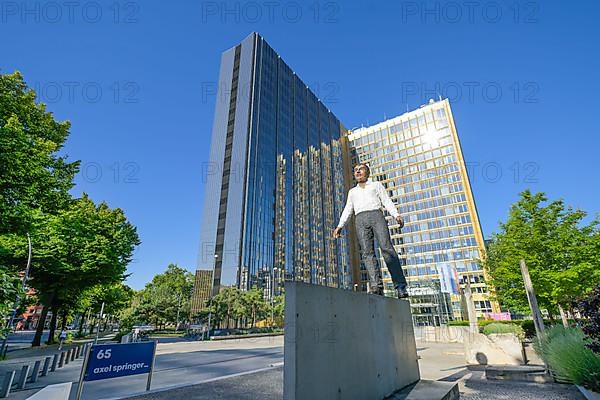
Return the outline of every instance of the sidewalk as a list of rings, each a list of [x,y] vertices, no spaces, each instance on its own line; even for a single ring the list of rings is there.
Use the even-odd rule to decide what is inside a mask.
[[[508,381],[495,381],[485,380],[483,368],[469,368],[465,365],[463,347],[461,343],[427,343],[417,341],[417,352],[421,356],[420,363],[421,378],[446,382],[458,382],[461,400],[506,400],[510,399],[535,400],[585,400],[574,385],[542,384]],[[155,391],[125,398],[139,400],[207,400],[211,399],[222,400],[283,399],[283,367],[279,366],[268,370],[207,381],[196,385]]]
[[[61,351],[58,350],[58,344],[40,346],[14,350],[7,353],[7,359],[0,362],[0,380],[3,380],[7,372],[16,371],[14,383],[18,380],[23,366],[29,365],[30,369],[29,374],[31,374],[34,365],[36,361],[40,361],[42,366],[46,357],[51,357],[83,344],[95,341],[90,338],[74,340],[72,343],[64,345]],[[37,382],[33,383],[27,383],[24,390],[20,390],[13,389],[8,397],[12,400],[19,400],[27,398],[45,386],[58,383],[62,383],[70,381],[77,381],[80,373],[82,364],[84,357],[80,357],[75,359],[64,364],[62,368],[58,368],[53,372],[49,372],[47,376],[38,378]],[[98,343],[113,339],[115,334],[110,334],[98,339]]]
[[[132,400],[246,400],[260,399],[273,400],[283,398],[283,367],[278,367],[270,370],[211,381],[196,385],[154,392],[126,398]],[[495,381],[488,381],[483,376],[483,371],[469,371],[465,369],[440,381],[459,382],[460,400],[506,400],[510,399],[529,400],[586,400],[574,386],[557,384],[538,384],[517,382]],[[392,397],[388,400],[393,400],[397,397]]]
[[[20,360],[43,358],[48,356],[52,356],[56,353],[59,353],[58,344],[47,345],[43,343],[38,347],[33,347],[21,348],[8,351],[6,360],[0,361],[0,368],[6,364],[17,362]],[[75,339],[70,343],[64,345],[62,351],[66,351],[73,347],[86,343],[95,341],[93,338],[84,338],[80,339]],[[98,342],[103,342],[111,340],[116,336],[113,332],[104,336],[99,337]]]

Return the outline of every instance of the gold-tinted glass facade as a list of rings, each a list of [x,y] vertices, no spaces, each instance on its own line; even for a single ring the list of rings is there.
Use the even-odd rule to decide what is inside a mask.
[[[408,282],[421,289],[425,282],[436,283],[430,286],[439,288],[441,270],[457,271],[458,280],[457,286],[465,283],[470,278],[477,314],[499,311],[497,304],[490,300],[484,272],[478,260],[483,256],[484,241],[450,105],[447,100],[441,100],[375,125],[350,131],[348,136],[352,163],[365,162],[371,167],[371,179],[382,182],[406,223],[403,229],[387,214],[392,241],[403,262]],[[446,310],[446,315],[461,319],[462,311],[459,295],[450,294],[451,302],[436,305]],[[383,268],[384,283],[389,292],[393,288],[389,273]],[[416,295],[411,301],[416,304],[421,301]],[[380,265],[386,265],[380,257]]]
[[[191,308],[190,313],[193,319],[199,312],[206,308],[209,297],[211,286],[212,270],[196,270],[195,276],[194,289],[193,294],[191,300]]]

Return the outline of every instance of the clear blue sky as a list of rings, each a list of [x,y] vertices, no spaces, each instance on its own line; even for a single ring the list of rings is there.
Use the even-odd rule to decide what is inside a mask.
[[[594,99],[600,92],[600,56],[598,52],[600,2],[590,1],[572,3],[555,1],[481,2],[472,10],[462,2],[429,2],[424,10],[421,1],[359,3],[347,1],[295,2],[228,2],[226,11],[220,2],[173,1],[91,2],[81,1],[71,8],[60,2],[24,2],[3,2],[0,11],[0,72],[22,71],[29,84],[42,90],[41,96],[58,118],[72,121],[72,129],[65,151],[73,159],[82,159],[83,171],[77,178],[76,195],[86,191],[96,201],[106,200],[111,207],[121,207],[138,228],[142,243],[130,268],[129,284],[138,289],[172,262],[195,270],[203,200],[202,163],[207,162],[215,99],[211,91],[217,79],[221,52],[235,45],[251,32],[258,31],[349,128],[371,124],[415,108],[438,93],[451,99],[465,158],[472,168],[472,185],[485,237],[494,232],[524,188],[540,191],[594,214],[599,211],[598,154],[600,135]]]

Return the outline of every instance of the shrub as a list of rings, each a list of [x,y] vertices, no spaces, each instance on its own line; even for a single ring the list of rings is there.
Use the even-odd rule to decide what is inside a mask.
[[[583,332],[580,328],[565,328],[559,325],[555,325],[546,330],[546,334],[535,342],[534,345],[536,351],[559,379],[570,381],[583,386],[593,391],[600,391],[600,357],[592,351],[586,347],[587,341]]]
[[[448,326],[469,326],[469,321],[449,321],[448,324]]]
[[[589,318],[583,324],[583,331],[590,340],[586,345],[590,349],[600,355],[600,285],[597,285],[588,297],[578,303],[578,308],[583,316]]]
[[[522,320],[521,322],[521,326],[527,338],[531,338],[536,336],[535,325],[533,320]]]
[[[492,323],[486,324],[483,328],[483,333],[486,335],[495,334],[499,334],[514,333],[519,339],[524,340],[524,332],[520,325],[512,323],[501,323],[495,322],[497,323]]]

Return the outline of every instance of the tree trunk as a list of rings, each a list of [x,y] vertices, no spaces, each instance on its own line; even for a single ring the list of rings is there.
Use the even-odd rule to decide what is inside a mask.
[[[45,324],[45,320],[46,320],[49,309],[49,305],[44,305],[42,311],[40,318],[38,321],[38,323],[34,337],[32,341],[32,347],[37,347],[41,345],[41,339],[42,337]]]
[[[571,317],[574,321],[576,317],[575,316],[575,310],[572,304],[573,303],[570,303],[569,308],[569,313],[570,319]]]
[[[46,344],[50,345],[55,343],[54,336],[56,328],[58,316],[58,308],[55,304],[52,307],[52,315],[50,325],[50,330],[49,334],[48,339],[46,342]]]
[[[562,305],[559,304],[558,306],[560,313],[562,321],[563,326],[566,328],[569,328],[567,316],[565,311],[562,306]]]
[[[83,314],[80,314],[80,317],[78,327],[78,335],[80,338],[83,334],[84,323],[85,319]]]
[[[93,333],[94,328],[96,325],[96,319],[95,317],[91,319],[91,322],[94,322],[89,324],[89,335],[92,335]]]
[[[62,330],[66,330],[67,320],[67,311],[68,310],[64,309],[62,314],[61,329]]]

